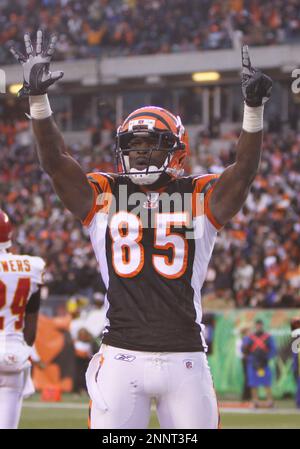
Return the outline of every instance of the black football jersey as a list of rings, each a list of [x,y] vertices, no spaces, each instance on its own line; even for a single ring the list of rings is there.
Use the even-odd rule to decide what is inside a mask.
[[[195,177],[190,176],[172,180],[162,189],[154,191],[133,183],[128,177],[101,173],[89,173],[88,178],[94,192],[94,205],[83,223],[87,227],[103,280],[107,290],[105,302],[106,312],[106,325],[104,333],[103,343],[130,350],[157,352],[177,352],[202,351],[206,349],[203,333],[201,299],[201,291],[218,230],[221,226],[213,216],[209,207],[209,198],[219,175],[212,174]]]

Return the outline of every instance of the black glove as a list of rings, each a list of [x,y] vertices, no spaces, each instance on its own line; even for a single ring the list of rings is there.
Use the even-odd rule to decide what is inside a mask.
[[[22,64],[23,70],[23,86],[18,93],[18,96],[41,95],[46,93],[49,86],[51,85],[59,79],[63,77],[63,71],[58,71],[51,73],[49,69],[50,62],[54,52],[57,39],[56,35],[51,36],[48,46],[43,49],[43,34],[41,30],[37,31],[36,49],[35,53],[28,33],[24,34],[24,39],[27,56],[25,56],[13,47],[10,50],[14,57]]]
[[[253,107],[257,107],[263,105],[270,98],[273,83],[271,78],[263,73],[259,70],[252,67],[250,60],[248,46],[244,45],[242,48],[242,93],[245,101],[248,106]]]

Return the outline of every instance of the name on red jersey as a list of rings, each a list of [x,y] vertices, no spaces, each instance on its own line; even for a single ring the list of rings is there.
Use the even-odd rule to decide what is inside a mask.
[[[10,260],[0,261],[0,272],[6,273],[11,272],[30,272],[31,270],[30,260],[19,260],[13,259],[15,260]]]

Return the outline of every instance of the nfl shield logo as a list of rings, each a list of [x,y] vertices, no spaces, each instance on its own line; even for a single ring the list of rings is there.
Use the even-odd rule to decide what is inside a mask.
[[[158,207],[159,192],[148,192],[147,195],[147,200],[143,203],[143,207],[147,209],[154,209]]]
[[[188,369],[192,369],[193,367],[193,361],[191,360],[185,360],[184,363],[186,368]]]

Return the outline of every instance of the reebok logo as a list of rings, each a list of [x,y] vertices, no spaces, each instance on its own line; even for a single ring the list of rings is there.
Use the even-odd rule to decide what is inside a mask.
[[[117,360],[125,361],[127,362],[131,362],[137,358],[134,356],[132,356],[124,354],[117,354],[114,358]]]

